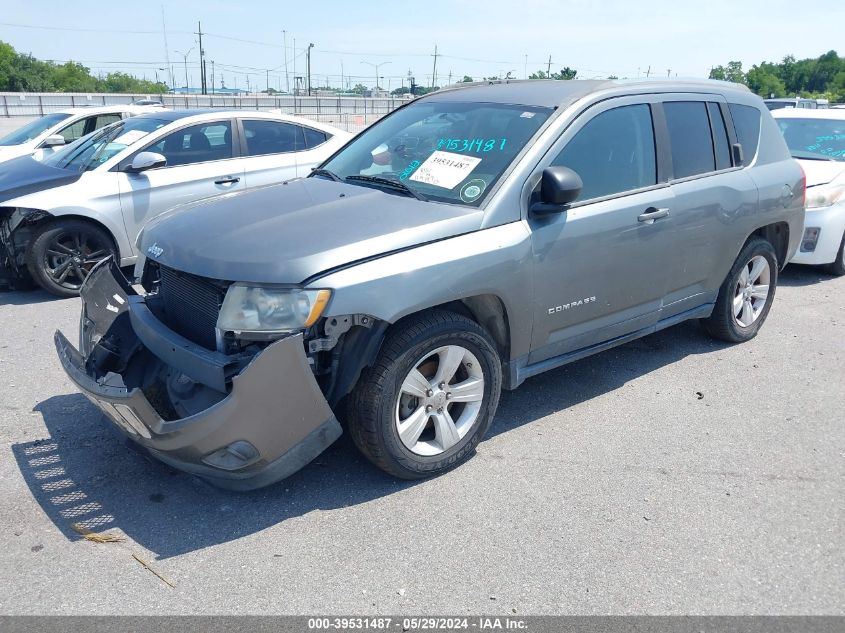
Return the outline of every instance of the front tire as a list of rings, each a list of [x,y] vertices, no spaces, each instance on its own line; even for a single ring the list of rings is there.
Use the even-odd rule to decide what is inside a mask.
[[[116,248],[110,235],[102,229],[88,222],[77,220],[60,220],[45,225],[36,232],[30,242],[26,255],[27,267],[32,278],[45,290],[59,297],[78,297],[83,281],[95,264],[109,256],[116,256]]]
[[[375,365],[363,374],[349,401],[348,422],[350,433],[358,449],[375,465],[392,475],[405,479],[418,479],[443,473],[469,458],[489,427],[497,408],[501,387],[501,363],[495,345],[486,331],[469,318],[444,310],[436,310],[402,320],[387,337]]]
[[[774,249],[770,243],[762,238],[754,237],[745,245],[720,289],[712,315],[703,321],[706,331],[715,338],[735,343],[745,342],[755,337],[767,317],[775,295],[778,276],[778,263]]]

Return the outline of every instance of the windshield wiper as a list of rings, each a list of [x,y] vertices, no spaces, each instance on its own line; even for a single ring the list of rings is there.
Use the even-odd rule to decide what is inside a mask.
[[[791,153],[791,157],[795,159],[806,160],[824,161],[828,161],[835,162],[834,158],[822,155],[816,154],[807,153],[801,152],[802,155],[792,154]]]
[[[346,178],[347,181],[358,181],[384,185],[391,188],[405,193],[421,201],[428,201],[427,197],[400,181],[380,176],[364,175],[351,175]]]
[[[333,172],[329,170],[322,168],[315,168],[309,176],[323,176],[328,178],[336,182],[343,182],[343,179]]]

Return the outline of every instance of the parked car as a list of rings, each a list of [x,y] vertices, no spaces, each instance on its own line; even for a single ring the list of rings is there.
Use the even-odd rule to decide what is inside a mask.
[[[25,156],[0,165],[0,277],[20,278],[29,275],[47,291],[60,296],[75,296],[87,272],[100,260],[112,254],[124,266],[133,264],[137,255],[133,242],[144,223],[174,206],[209,197],[284,181],[304,175],[349,140],[350,134],[333,127],[295,117],[247,111],[160,111],[122,120],[72,144],[41,162]]]
[[[501,388],[513,389],[532,376],[689,319],[701,319],[712,336],[735,343],[752,340],[766,319],[775,294],[779,271],[798,248],[803,222],[804,178],[762,100],[736,85],[717,82],[528,81],[478,85],[439,91],[404,105],[361,133],[306,178],[193,205],[149,223],[139,239],[141,291],[130,286],[112,260],[97,265],[82,289],[83,309],[79,351],[58,331],[54,340],[65,372],[125,433],[165,462],[227,488],[244,489],[270,484],[301,468],[339,437],[342,417],[357,447],[376,465],[395,476],[412,479],[439,474],[468,459],[492,422]]]
[[[0,163],[17,157],[30,155],[38,161],[50,155],[57,149],[112,123],[136,115],[157,110],[155,107],[135,105],[118,105],[114,106],[69,108],[45,115],[26,124],[0,139]]]
[[[780,109],[827,109],[830,105],[828,99],[818,99],[794,97],[796,98],[775,98],[765,99],[764,102],[770,111],[774,111]]]
[[[817,110],[790,110],[776,110],[773,115],[782,132],[793,157],[798,160],[806,175],[807,186],[805,223],[800,248],[791,261],[800,264],[823,265],[832,274],[838,276],[845,275],[845,111],[833,109]]]

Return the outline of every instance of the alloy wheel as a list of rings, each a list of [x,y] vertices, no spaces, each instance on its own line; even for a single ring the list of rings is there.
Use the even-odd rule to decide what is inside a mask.
[[[111,254],[110,246],[97,237],[82,231],[60,232],[47,246],[44,256],[44,268],[48,276],[58,285],[69,290],[79,290],[87,275],[94,266]]]
[[[771,270],[767,259],[760,255],[756,255],[742,269],[737,280],[733,301],[733,313],[737,323],[742,327],[749,327],[759,318],[764,309],[770,292]]]
[[[484,395],[485,379],[481,366],[474,354],[460,345],[448,345],[431,351],[417,361],[402,383],[394,414],[396,430],[403,445],[414,454],[426,456],[439,455],[459,443],[466,435],[478,419]]]

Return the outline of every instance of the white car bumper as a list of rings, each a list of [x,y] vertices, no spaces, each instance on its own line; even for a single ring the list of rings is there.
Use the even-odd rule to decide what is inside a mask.
[[[792,263],[815,265],[832,263],[836,260],[845,230],[845,200],[830,206],[816,209],[808,209],[805,216],[804,233],[799,249],[791,260]],[[805,250],[807,234],[807,230],[812,228],[819,229],[818,239],[813,250]]]

